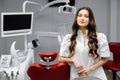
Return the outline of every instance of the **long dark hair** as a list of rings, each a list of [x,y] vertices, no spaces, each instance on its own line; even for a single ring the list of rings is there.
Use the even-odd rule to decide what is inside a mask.
[[[88,31],[88,34],[87,34],[89,41],[88,40],[89,51],[88,55],[93,58],[95,59],[99,57],[97,56],[99,56],[97,52],[98,48],[98,43],[96,31],[96,25],[94,17],[92,10],[88,7],[83,7],[79,9],[78,10],[76,13],[76,14],[73,25],[72,26],[72,35],[70,41],[71,39],[71,43],[69,47],[70,52],[69,57],[72,57],[75,53],[76,39],[76,37],[79,35],[77,33],[79,29],[79,27],[77,23],[77,18],[79,11],[84,9],[88,11],[89,13],[89,23],[87,27]]]

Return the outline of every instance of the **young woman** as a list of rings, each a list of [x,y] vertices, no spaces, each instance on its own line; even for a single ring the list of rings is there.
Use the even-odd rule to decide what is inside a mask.
[[[107,40],[105,35],[102,33],[97,33],[96,30],[96,25],[94,17],[92,10],[88,7],[82,7],[77,11],[74,22],[72,28],[72,33],[65,36],[61,45],[60,51],[60,55],[59,60],[61,62],[65,62],[69,64],[70,64],[71,70],[71,74],[70,72],[71,78],[71,80],[76,80],[74,79],[81,80],[107,80],[106,76],[102,67],[102,65],[106,63],[108,59],[106,58],[110,57],[110,53]]]

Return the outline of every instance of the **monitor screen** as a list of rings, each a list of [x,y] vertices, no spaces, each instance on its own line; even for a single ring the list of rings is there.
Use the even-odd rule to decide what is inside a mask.
[[[3,37],[16,36],[23,35],[27,35],[32,33],[33,18],[33,12],[5,12],[7,13],[2,13],[1,16],[1,36]]]

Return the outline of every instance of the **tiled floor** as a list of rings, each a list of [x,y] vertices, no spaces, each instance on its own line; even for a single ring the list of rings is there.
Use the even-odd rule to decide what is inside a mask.
[[[105,72],[107,76],[108,80],[112,80],[112,72],[107,70],[105,70]],[[115,80],[120,80],[120,78],[116,77],[118,78]]]

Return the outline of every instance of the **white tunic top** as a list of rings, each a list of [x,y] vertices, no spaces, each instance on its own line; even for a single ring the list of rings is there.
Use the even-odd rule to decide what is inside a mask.
[[[87,37],[85,41],[86,45],[84,47],[84,40],[83,35],[80,29],[78,32],[78,35],[76,39],[77,44],[76,45],[75,50],[75,54],[71,57],[74,58],[80,62],[83,66],[84,68],[87,67],[88,67],[96,63],[96,61],[92,58],[88,56],[89,48],[87,44],[88,43],[88,39]],[[103,33],[97,33],[98,43],[98,53],[100,57],[110,57],[110,53],[107,40],[106,37]],[[89,74],[84,80],[107,80],[106,76],[102,67],[100,67],[98,68]],[[71,34],[67,34],[64,38],[62,43],[61,45],[60,52],[60,56],[68,57],[68,56],[70,52],[69,53],[69,49]],[[70,64],[71,68],[71,74],[70,72],[71,78],[71,80],[73,80],[75,78],[80,78],[80,76],[78,76],[77,72],[74,65],[72,64]],[[81,80],[83,79],[78,79]]]

